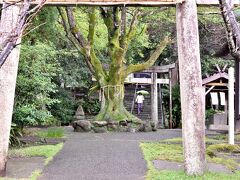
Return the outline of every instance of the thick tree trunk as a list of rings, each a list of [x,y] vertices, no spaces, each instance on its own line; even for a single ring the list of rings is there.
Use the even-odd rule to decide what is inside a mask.
[[[182,121],[183,125],[182,132],[183,130],[183,140],[185,163],[185,172],[189,175],[200,175],[204,173],[205,169],[205,144],[204,140],[205,134],[204,130],[205,128],[204,123],[204,119],[202,101],[202,90],[201,67],[200,61],[199,42],[198,24],[197,15],[197,9],[195,0],[187,0],[181,4],[177,4],[177,32],[178,52],[179,64],[181,96]]]
[[[108,85],[101,88],[104,95],[103,100],[104,98],[104,103],[102,103],[102,107],[100,112],[99,113],[95,118],[96,120],[103,121],[125,121],[123,120],[131,121],[137,123],[141,123],[141,120],[127,111],[124,105],[124,85]]]
[[[7,158],[9,139],[11,125],[11,121],[14,101],[15,88],[16,82],[17,72],[19,57],[19,51],[20,53],[19,47],[13,50],[7,59],[5,63],[0,69],[0,176],[4,176],[5,174]],[[11,32],[16,26],[17,21],[19,12],[21,8],[15,5],[12,5],[6,8],[3,8],[1,17],[0,34],[0,45],[4,37],[8,36]],[[5,4],[6,6],[9,4]]]

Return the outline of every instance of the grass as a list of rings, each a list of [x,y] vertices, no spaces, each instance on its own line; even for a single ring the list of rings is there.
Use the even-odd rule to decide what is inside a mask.
[[[183,157],[182,152],[183,150],[181,145],[173,144],[169,144],[151,143],[141,143],[140,147],[143,149],[146,156],[153,160],[155,159],[162,160],[174,161],[179,162],[183,162]]]
[[[63,147],[63,143],[60,143],[56,145],[47,145],[35,146],[27,147],[16,149],[12,149],[9,151],[9,155],[13,157],[34,157],[38,156],[45,157],[45,165],[47,165],[53,158],[62,148]],[[33,172],[32,173],[30,177],[26,179],[32,180],[36,180],[41,174],[42,170],[38,169]],[[15,180],[15,178],[0,178],[0,180]]]
[[[36,133],[37,136],[41,138],[63,138],[64,136],[64,129],[59,127],[52,127],[50,128],[46,129],[48,130],[43,130]]]
[[[240,179],[240,173],[238,170],[236,173],[232,174],[215,173],[209,172],[206,173],[202,176],[188,176],[182,171],[165,171],[167,170],[161,171],[157,170],[153,165],[152,160],[163,160],[179,162],[183,162],[183,151],[181,143],[182,142],[181,138],[174,138],[176,139],[165,140],[158,143],[141,143],[140,146],[143,152],[145,160],[147,161],[148,171],[146,177],[147,180],[176,180],[188,180],[192,179],[196,180],[200,180],[204,179],[208,180],[231,180]],[[217,152],[234,152],[239,150],[239,146],[234,146],[226,144],[214,144],[207,146],[207,161],[222,164],[231,169],[234,170],[238,164],[232,159],[227,159],[216,157],[215,154]],[[170,144],[172,143],[178,143],[176,144]],[[211,139],[208,140],[211,141]]]
[[[36,180],[41,174],[42,170],[38,169],[34,171],[29,178],[29,180]]]
[[[11,156],[22,157],[32,157],[41,156],[46,158],[45,161],[45,165],[49,163],[58,152],[62,149],[63,145],[63,143],[60,143],[56,145],[50,145],[34,146],[17,149],[12,149],[9,151],[9,155]]]
[[[217,139],[213,138],[215,139],[209,138],[207,138],[206,136],[205,141],[207,145],[216,144],[223,143],[224,141],[224,139]],[[168,139],[160,141],[161,142],[165,143],[178,144],[182,144],[182,138],[171,138],[173,139]]]
[[[234,174],[214,173],[210,172],[205,173],[203,176],[188,176],[182,171],[170,171],[164,170],[162,171],[152,170],[150,175],[145,178],[148,180],[235,180],[240,179],[240,173],[238,172],[235,174]]]
[[[212,138],[216,140],[228,141],[228,134],[219,134],[221,135],[217,135],[213,137]],[[235,141],[240,141],[240,134],[235,134]]]

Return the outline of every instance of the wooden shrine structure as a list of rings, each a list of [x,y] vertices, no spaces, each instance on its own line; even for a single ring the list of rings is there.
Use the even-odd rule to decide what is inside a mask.
[[[211,130],[227,130],[228,128],[227,124],[228,110],[228,90],[229,92],[228,84],[229,76],[227,72],[225,72],[227,67],[227,65],[225,65],[222,69],[217,65],[216,64],[217,71],[218,69],[217,73],[212,74],[211,76],[207,75],[207,77],[202,80],[202,84],[205,91],[204,97],[205,107],[210,106],[218,111],[220,106],[225,108],[221,108],[221,109],[222,110],[215,114],[209,120],[208,118],[208,123],[206,123],[207,127]]]

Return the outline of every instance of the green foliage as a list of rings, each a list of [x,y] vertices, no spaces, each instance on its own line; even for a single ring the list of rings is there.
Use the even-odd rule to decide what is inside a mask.
[[[31,105],[27,105],[17,106],[14,111],[14,115],[13,119],[19,126],[23,128],[24,126],[29,125],[33,126],[40,125],[45,125],[45,126],[49,125],[56,124],[56,120],[51,114],[48,110],[44,109],[38,109],[33,105],[29,104]]]
[[[75,88],[80,88],[84,87],[85,88],[90,87],[91,83],[91,76],[90,72],[87,67],[82,56],[76,50],[72,50],[69,48],[67,49],[62,49],[57,51],[57,59],[61,66],[62,70],[59,75],[60,77],[60,81],[58,84],[64,83],[65,88],[66,87]]]
[[[207,74],[212,74],[216,72],[217,71],[215,65],[218,64],[220,68],[223,68],[227,63],[228,67],[233,67],[234,65],[234,61],[225,60],[221,58],[212,57],[210,56],[203,56],[201,63],[202,69],[202,74],[209,73]]]
[[[147,26],[144,24],[140,24],[135,36],[132,41],[128,48],[126,56],[128,66],[129,64],[133,64],[139,62],[143,62],[144,59],[145,61],[146,54],[146,50],[149,48],[150,44],[149,40],[149,36],[147,32]]]
[[[98,99],[92,99],[87,97],[85,98],[84,99],[82,103],[82,106],[85,113],[92,115],[94,115],[98,114],[98,113],[100,110],[101,105]]]
[[[215,110],[211,108],[209,109],[207,109],[206,112],[206,119],[212,118],[215,113]]]
[[[73,119],[74,114],[77,107],[77,103],[75,99],[72,97],[71,93],[64,89],[60,88],[59,88],[57,93],[54,93],[52,97],[55,99],[58,99],[59,103],[54,104],[52,105],[50,110],[52,115],[63,125],[66,125],[70,123]]]
[[[41,137],[42,138],[63,138],[64,136],[64,130],[63,128],[55,127],[50,127],[52,128],[48,128],[48,129],[43,131],[39,131],[37,132],[37,136]]]
[[[60,28],[58,24],[58,21],[59,15],[56,7],[44,6],[34,19],[30,26],[28,30],[31,31],[25,38],[24,36],[24,43],[26,42],[30,42],[32,46],[33,45],[40,41],[41,42],[43,42],[47,44],[49,43],[53,43],[57,45],[60,45],[64,43],[65,42],[63,37],[64,37],[65,34],[61,34]],[[32,31],[30,30],[35,29]]]
[[[181,127],[181,109],[180,92],[180,87],[181,86],[177,85],[172,88],[172,113],[173,123],[173,127]],[[169,119],[169,96],[170,96],[169,92],[169,88],[168,86],[164,86],[162,90],[163,95],[163,99],[165,110],[165,115],[166,119]]]
[[[181,107],[180,92],[180,87],[181,86],[177,85],[173,87],[172,92],[173,108],[172,110],[173,120],[175,122],[175,126],[177,127],[181,127]]]
[[[201,21],[201,23],[206,23],[217,24],[221,25],[219,24],[223,23],[223,20],[221,16],[220,11],[218,7],[198,7],[199,21]]]
[[[48,125],[54,123],[55,121],[54,117],[51,114],[47,107],[53,105],[54,103],[58,103],[58,100],[50,97],[50,94],[56,92],[56,85],[52,79],[56,77],[59,70],[59,65],[56,60],[55,55],[55,50],[52,46],[41,43],[37,43],[36,45],[32,46],[28,44],[24,44],[22,45],[18,76],[17,81],[15,105],[13,120],[16,124],[23,126],[28,125]]]
[[[28,157],[41,156],[46,158],[45,160],[45,164],[48,164],[57,153],[62,149],[63,145],[63,143],[60,143],[56,145],[49,145],[35,146],[22,148],[16,149],[12,149],[9,151],[9,155],[13,157]]]

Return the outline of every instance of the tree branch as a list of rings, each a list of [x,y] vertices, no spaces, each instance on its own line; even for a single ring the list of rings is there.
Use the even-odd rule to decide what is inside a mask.
[[[67,36],[74,45],[84,56],[85,61],[87,64],[89,69],[95,76],[99,83],[105,83],[106,79],[106,75],[103,69],[102,65],[100,61],[96,56],[94,50],[94,44],[95,24],[95,8],[90,7],[89,20],[89,32],[87,41],[83,36],[81,32],[77,27],[76,20],[73,14],[73,8],[69,7],[65,8],[67,17],[65,17],[65,15],[61,9],[60,10],[59,12],[62,18],[63,22],[63,26],[67,34]]]
[[[95,72],[91,64],[90,60],[86,55],[86,53],[84,49],[77,39],[73,35],[68,24],[68,19],[65,14],[64,11],[64,9],[60,7],[57,7],[57,8],[62,20],[62,25],[65,31],[66,35],[66,36],[72,43],[81,54],[85,57],[84,59],[91,73],[94,74]]]
[[[137,9],[136,9],[133,14],[133,15],[130,25],[128,32],[127,31],[124,35],[123,33],[120,39],[120,45],[124,50],[124,54],[126,53],[129,45],[131,41],[136,33],[137,27],[136,29],[137,25],[137,19],[140,14],[140,11]]]
[[[16,46],[17,41],[22,35],[24,30],[29,26],[33,19],[39,11],[44,5],[46,1],[47,0],[41,0],[39,4],[34,7],[35,8],[30,9],[30,5],[31,1],[29,0],[24,0],[20,11],[19,18],[17,22],[16,26],[13,30],[9,36],[4,37],[4,35],[2,34],[0,34],[1,41],[0,48],[0,69],[5,62],[12,51]],[[5,2],[3,4],[3,11],[6,7],[7,8],[12,5]]]
[[[240,56],[240,35],[240,30],[237,22],[235,16],[231,7],[227,1],[225,0],[219,0],[220,10],[221,8],[222,17],[223,17],[227,32],[228,42],[229,48],[231,53],[233,57],[237,57],[239,60]]]
[[[82,34],[78,29],[76,25],[75,18],[73,14],[73,8],[71,7],[67,7],[66,9],[68,21],[70,29],[70,30],[72,34],[77,40],[82,47],[83,48],[87,48],[85,47],[87,43],[86,42]]]
[[[150,55],[149,59],[145,62],[140,64],[136,64],[134,65],[132,64],[130,65],[126,68],[124,76],[126,77],[128,75],[134,72],[136,72],[141,71],[150,67],[155,63],[158,58],[165,48],[171,41],[168,36],[166,37],[165,37],[163,41],[159,44],[154,52]]]

